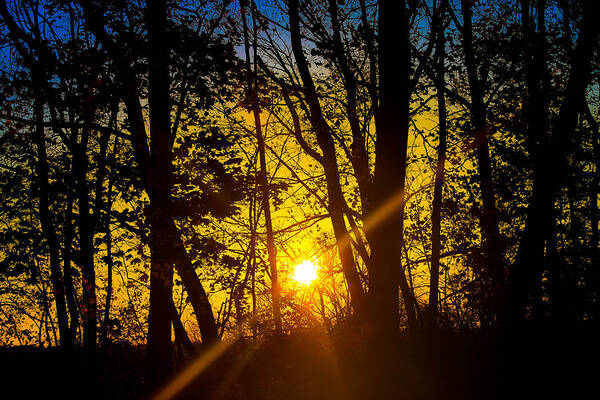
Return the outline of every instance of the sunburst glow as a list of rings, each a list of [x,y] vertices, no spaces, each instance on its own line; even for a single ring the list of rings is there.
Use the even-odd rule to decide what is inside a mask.
[[[310,285],[317,277],[317,272],[318,266],[313,262],[309,260],[304,260],[294,268],[294,273],[291,278],[302,284],[306,285]]]

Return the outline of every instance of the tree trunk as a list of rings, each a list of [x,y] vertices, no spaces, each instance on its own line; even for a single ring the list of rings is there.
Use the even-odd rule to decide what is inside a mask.
[[[64,283],[60,266],[59,249],[59,244],[51,214],[50,213],[48,165],[46,149],[44,125],[44,103],[42,90],[41,73],[32,68],[31,72],[32,76],[32,84],[34,95],[34,115],[35,119],[34,138],[38,154],[37,167],[39,198],[39,214],[43,232],[48,244],[50,265],[50,272],[52,287],[56,308],[60,340],[61,347],[68,347],[73,346],[73,338],[68,324]]]
[[[298,0],[289,0],[289,18],[292,49],[303,85],[303,91],[309,107],[311,124],[316,134],[317,142],[323,153],[322,161],[327,187],[330,217],[336,241],[343,272],[348,285],[352,307],[357,315],[361,315],[363,310],[364,295],[361,281],[357,271],[352,249],[347,238],[347,231],[344,219],[344,211],[347,207],[339,181],[339,172],[337,164],[335,144],[328,125],[323,116],[314,84],[302,46],[300,30],[300,21],[298,5]]]
[[[63,223],[63,265],[65,288],[65,292],[70,318],[70,329],[74,342],[79,325],[79,313],[77,301],[77,296],[73,280],[72,271],[72,250],[74,234],[73,213],[73,208],[74,196],[72,184],[71,178],[66,188],[67,194],[65,217]]]
[[[171,242],[171,248],[173,259],[177,272],[181,278],[185,288],[188,293],[188,297],[193,308],[200,330],[203,344],[209,344],[218,341],[219,337],[217,328],[212,308],[207,295],[200,281],[183,243],[180,235],[178,233],[174,222],[171,218],[170,222]]]
[[[194,348],[192,343],[181,321],[181,318],[173,302],[171,302],[169,307],[173,328],[175,335],[175,339],[187,353],[192,353]]]
[[[168,225],[172,235],[175,267],[182,280],[195,314],[202,336],[203,343],[209,343],[218,339],[218,334],[216,324],[210,303],[188,255],[182,240],[177,231],[173,218]],[[136,155],[136,160],[140,169],[146,191],[150,193],[151,187],[149,154],[141,105],[137,96],[133,77],[129,76],[130,84],[125,95],[125,101],[133,139],[134,150]]]
[[[379,77],[380,99],[377,130],[375,175],[373,182],[373,210],[380,208],[399,196],[399,206],[392,210],[382,222],[371,228],[370,236],[372,272],[370,274],[370,292],[373,309],[377,314],[375,323],[377,331],[386,332],[386,336],[398,330],[399,322],[398,285],[400,287],[410,331],[416,327],[416,315],[413,295],[409,287],[401,259],[401,253],[403,237],[403,223],[408,135],[410,90],[409,86],[410,78],[409,74],[410,56],[408,33],[408,22],[406,16],[406,1],[384,1],[380,2],[379,17]]]
[[[81,132],[81,142],[76,146],[75,155],[77,188],[78,208],[79,247],[80,247],[79,255],[82,273],[82,292],[83,308],[82,313],[83,321],[84,347],[90,352],[95,352],[97,333],[97,307],[93,241],[94,235],[94,226],[93,219],[90,213],[87,174],[88,167],[87,150],[90,131],[85,125]],[[92,115],[88,115],[85,122],[89,123]]]
[[[45,74],[40,61],[34,59],[32,55],[21,42],[22,39],[27,41],[27,37],[14,20],[7,8],[5,2],[0,2],[0,15],[8,29],[10,35],[14,37],[14,43],[29,69],[32,83],[34,123],[34,141],[38,155],[36,166],[36,171],[38,175],[39,215],[43,233],[48,243],[50,267],[53,294],[55,300],[61,346],[67,348],[72,347],[74,340],[68,324],[65,296],[65,289],[63,275],[60,266],[60,246],[56,233],[50,208],[49,172],[45,140],[44,117],[44,94],[43,89]]]
[[[540,158],[548,145],[548,104],[545,92],[547,88],[547,77],[544,46],[545,38],[545,13],[544,0],[538,0],[537,8],[538,14],[538,29],[536,33],[534,24],[531,18],[531,4],[529,0],[521,0],[521,7],[523,39],[525,50],[524,64],[526,73],[527,96],[524,102],[524,111],[527,123],[528,135],[528,149],[533,161],[533,167],[534,175],[540,172]],[[553,265],[551,275],[555,276],[557,266],[556,255],[545,258]],[[537,299],[538,304],[535,308],[539,314],[541,298],[541,282],[536,285]],[[549,241],[549,232],[545,232],[544,240]]]
[[[432,252],[430,278],[430,285],[428,316],[428,322],[431,328],[436,327],[438,312],[439,288],[439,266],[441,246],[441,222],[442,192],[444,179],[447,144],[447,129],[446,122],[447,114],[445,98],[445,48],[446,44],[445,35],[445,14],[447,5],[447,0],[441,0],[437,11],[436,48],[436,88],[438,105],[439,139],[437,161],[434,185],[434,194],[432,206],[432,238],[431,240]]]
[[[377,112],[376,141],[375,145],[376,161],[373,183],[373,212],[387,209],[386,215],[380,222],[369,228],[368,238],[371,249],[371,260],[369,302],[369,309],[371,329],[370,346],[378,382],[373,398],[398,398],[400,391],[399,381],[394,373],[400,360],[396,339],[399,327],[399,310],[398,287],[400,289],[407,318],[409,333],[413,333],[416,327],[416,314],[413,294],[408,283],[402,261],[404,208],[406,196],[405,185],[409,123],[410,78],[409,74],[410,56],[406,1],[382,0],[379,4],[379,80],[380,100]]]
[[[591,269],[588,280],[594,302],[592,312],[596,320],[600,315],[600,296],[598,292],[600,283],[600,251],[598,247],[600,238],[598,226],[599,222],[598,195],[600,188],[600,130],[597,122],[595,118],[592,114],[588,103],[584,111],[590,127],[592,131],[593,151],[594,155],[595,173],[593,177],[589,195],[590,197],[590,212],[591,234],[590,244],[591,252]]]
[[[123,57],[118,47],[106,32],[102,12],[90,0],[82,0],[86,21],[86,25],[99,39],[103,45],[111,49],[111,53],[116,57],[116,62],[121,79],[124,85],[122,94],[126,108],[132,136],[132,142],[137,163],[140,170],[145,189],[149,194],[154,184],[152,180],[150,152],[148,148],[143,110],[139,98],[139,82],[136,76],[130,68],[128,60]],[[212,309],[206,294],[190,260],[182,240],[176,229],[175,223],[170,216],[169,228],[171,233],[175,265],[186,289],[200,328],[203,342],[208,343],[218,339],[218,334]],[[169,210],[165,209],[163,213]]]
[[[110,325],[110,312],[113,288],[113,270],[112,249],[111,226],[111,220],[109,212],[106,216],[105,228],[106,244],[106,255],[107,277],[106,296],[103,321],[102,327],[101,342],[102,347],[105,348],[108,343],[108,333]],[[112,202],[108,200],[107,207],[111,206]],[[110,208],[106,209],[110,212]],[[109,191],[111,186],[109,185]]]
[[[338,1],[334,0],[329,0],[329,10],[331,16],[334,52],[343,81],[346,92],[346,100],[345,104],[346,112],[352,135],[351,152],[351,161],[358,184],[362,208],[364,213],[368,213],[370,209],[371,197],[371,176],[368,155],[365,146],[365,138],[360,128],[360,123],[357,111],[357,80],[350,67],[341,38],[340,32],[341,28],[338,13]]]
[[[111,218],[112,202],[113,202],[112,195],[114,176],[115,171],[112,167],[109,176],[106,199],[106,212],[104,224],[104,231],[106,243],[106,255],[107,277],[106,297],[104,311],[104,315],[102,327],[101,342],[102,347],[105,348],[108,344],[108,333],[110,326],[110,312],[112,299],[113,285],[113,269],[112,246]],[[118,147],[118,139],[115,139],[115,143],[113,149],[113,155],[116,156]]]
[[[169,78],[168,64],[169,56],[167,40],[167,7],[166,0],[149,0],[146,9],[146,21],[150,48],[149,63],[148,97],[151,141],[151,165],[149,165],[149,194],[150,202],[148,213],[151,228],[150,233],[151,265],[150,288],[150,306],[148,322],[147,369],[147,382],[153,386],[158,384],[168,376],[171,368],[171,356],[170,352],[172,316],[170,310],[172,306],[173,263],[171,252],[173,233],[171,226],[172,222],[169,212],[171,205],[172,165],[172,152],[173,140],[170,129]]]
[[[462,0],[463,28],[463,45],[471,102],[471,122],[473,130],[473,138],[478,167],[482,201],[481,223],[487,264],[486,278],[493,288],[493,300],[501,294],[504,280],[504,272],[494,190],[489,145],[489,128],[487,124],[483,85],[482,81],[478,75],[478,62],[476,58],[473,42],[472,15],[473,15],[472,6],[473,0]]]
[[[76,341],[79,324],[79,311],[78,300],[72,273],[72,253],[73,242],[75,234],[73,207],[75,195],[74,188],[76,168],[75,157],[73,153],[71,164],[71,170],[65,183],[66,195],[67,196],[66,203],[65,216],[63,222],[63,268],[65,287],[65,294],[70,316],[70,329],[74,342]],[[71,131],[71,144],[73,144],[78,136],[78,128],[72,126]],[[74,111],[70,108],[69,113],[69,123],[74,124],[75,118]]]
[[[600,25],[594,20],[593,1],[587,0],[583,2],[583,17],[576,47],[572,56],[568,83],[556,122],[553,127],[550,141],[547,149],[540,158],[539,165],[534,173],[533,191],[527,210],[526,226],[521,238],[515,261],[509,277],[503,322],[507,328],[516,328],[524,318],[531,289],[541,277],[544,264],[544,235],[552,229],[550,218],[558,190],[567,170],[567,156],[570,148],[571,138],[575,129],[578,115],[584,105],[582,101],[591,76],[591,65],[589,61],[596,47]]]
[[[369,62],[369,77],[368,90],[373,109],[374,109],[375,122],[377,125],[377,119],[379,100],[377,88],[377,67],[375,51],[375,38],[368,19],[365,0],[360,0],[361,18],[361,22],[363,26],[363,34],[365,42],[366,50]]]
[[[255,76],[256,74],[256,65],[253,72],[251,66],[248,30],[246,16],[246,7],[242,7],[242,14],[247,76],[247,95],[253,113],[255,126],[255,132],[257,140],[260,167],[259,180],[262,192],[262,202],[261,207],[264,213],[265,219],[267,252],[270,269],[272,305],[275,330],[279,335],[282,331],[280,303],[280,288],[279,283],[271,214],[267,173],[264,138],[262,130],[260,115],[260,108]],[[256,27],[255,16],[253,12],[254,37],[256,37]],[[256,40],[254,42],[254,59],[256,64]]]

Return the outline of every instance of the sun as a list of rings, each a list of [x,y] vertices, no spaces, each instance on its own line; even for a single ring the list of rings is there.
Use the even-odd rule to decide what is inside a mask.
[[[299,264],[294,267],[294,273],[291,278],[302,284],[306,285],[310,285],[317,277],[317,272],[318,266],[310,260],[304,260]]]

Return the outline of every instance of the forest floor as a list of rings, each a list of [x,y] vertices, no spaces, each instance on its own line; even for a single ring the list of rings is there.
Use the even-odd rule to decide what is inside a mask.
[[[537,328],[509,341],[479,334],[446,333],[435,338],[399,339],[399,363],[392,373],[397,380],[402,399],[506,399],[597,398],[600,367],[598,329],[578,328],[560,331]],[[232,346],[186,387],[176,398],[221,400],[264,399],[301,400],[316,399],[339,400],[372,399],[380,383],[376,370],[369,362],[368,351],[351,335],[337,334],[332,337],[323,332],[310,330],[254,342],[243,340]],[[4,394],[16,393],[5,398],[35,399],[76,398],[130,399],[143,398],[144,348],[127,346],[114,346],[97,355],[95,366],[91,366],[83,352],[67,354],[57,349],[41,349],[26,347],[0,349],[0,383]],[[186,366],[181,364],[178,371],[184,370]]]

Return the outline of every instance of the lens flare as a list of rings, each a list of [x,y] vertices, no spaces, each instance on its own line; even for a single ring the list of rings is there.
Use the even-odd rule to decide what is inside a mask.
[[[294,268],[294,273],[291,278],[302,284],[306,285],[310,285],[317,277],[318,266],[310,260],[304,260]]]

